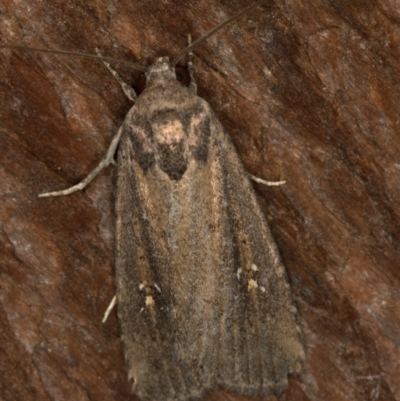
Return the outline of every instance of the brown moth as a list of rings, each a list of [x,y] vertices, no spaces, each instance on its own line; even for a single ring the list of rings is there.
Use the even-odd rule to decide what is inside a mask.
[[[146,70],[146,88],[134,102],[100,166],[81,183],[67,190],[43,194],[49,196],[68,194],[87,185],[102,168],[110,163],[119,142],[116,202],[116,277],[118,317],[129,379],[133,380],[133,392],[143,400],[164,401],[184,401],[198,398],[209,390],[221,388],[247,395],[279,393],[288,387],[288,374],[300,372],[305,357],[285,269],[247,174],[230,139],[207,102],[197,96],[194,80],[187,88],[176,79],[175,63],[163,56]],[[135,93],[124,84],[123,90],[134,101]],[[106,64],[115,77],[120,80],[117,73]]]
[[[230,140],[207,102],[176,81],[175,72],[167,58],[161,58],[147,70],[147,87],[127,116],[123,124],[118,161],[116,264],[117,302],[129,378],[134,379],[133,391],[144,400],[184,400],[201,396],[205,390],[221,387],[243,394],[253,394],[280,391],[287,387],[287,374],[300,371],[303,352],[286,275],[275,244],[246,173]]]

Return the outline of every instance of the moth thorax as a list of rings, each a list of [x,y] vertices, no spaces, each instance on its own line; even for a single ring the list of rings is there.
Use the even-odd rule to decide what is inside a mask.
[[[161,57],[154,63],[150,66],[146,74],[147,86],[156,84],[160,85],[168,83],[175,82],[176,78],[175,69],[170,64],[169,57]]]
[[[164,110],[153,117],[151,125],[155,142],[161,144],[171,145],[182,142],[187,136],[186,132],[186,128],[184,125],[180,114],[173,110],[167,110]]]

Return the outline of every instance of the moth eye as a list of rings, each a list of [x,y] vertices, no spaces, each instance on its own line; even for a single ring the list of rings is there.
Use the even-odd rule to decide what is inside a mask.
[[[146,76],[144,72],[142,72],[137,80],[134,88],[137,95],[139,95],[145,90],[146,86]]]
[[[177,80],[183,85],[185,86],[189,86],[190,82],[190,76],[189,72],[187,68],[179,65],[176,65],[175,68],[175,72]]]

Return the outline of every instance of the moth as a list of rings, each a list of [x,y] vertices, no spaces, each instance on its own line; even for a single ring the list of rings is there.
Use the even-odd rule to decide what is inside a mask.
[[[192,79],[188,87],[183,85],[176,78],[175,63],[162,56],[146,70],[146,88],[137,99],[133,90],[122,83],[123,90],[135,103],[127,115],[102,162],[83,182],[67,190],[42,194],[46,196],[66,195],[86,186],[100,170],[111,162],[118,145],[118,172],[116,196],[116,218],[115,261],[117,309],[128,374],[135,394],[144,401],[182,401],[200,398],[206,391],[220,388],[247,395],[279,393],[288,387],[288,374],[300,372],[304,358],[304,351],[285,269],[247,174],[231,141],[207,102],[197,96],[191,67],[188,72]],[[121,81],[117,73],[105,63],[116,78]]]

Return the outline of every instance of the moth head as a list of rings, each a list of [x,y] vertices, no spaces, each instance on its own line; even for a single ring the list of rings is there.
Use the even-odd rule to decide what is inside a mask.
[[[174,69],[170,64],[169,57],[160,57],[149,67],[146,73],[146,85],[149,86],[160,84],[166,84],[170,82],[174,82],[176,78],[175,79],[175,74]]]
[[[148,68],[147,72],[140,75],[135,87],[137,94],[140,94],[147,87],[155,85],[163,85],[174,82],[178,81],[185,86],[189,86],[190,82],[190,75],[188,70],[186,67],[179,65],[172,65],[168,57],[160,57]]]

